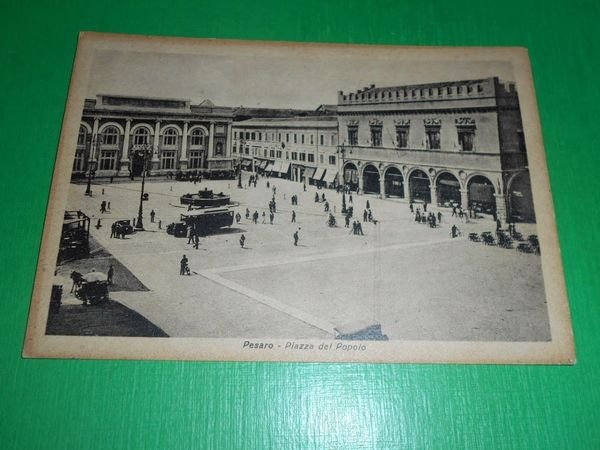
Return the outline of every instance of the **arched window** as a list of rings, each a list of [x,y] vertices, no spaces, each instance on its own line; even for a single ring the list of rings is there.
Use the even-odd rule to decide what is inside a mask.
[[[223,155],[223,144],[220,142],[219,142],[216,144],[215,155]]]
[[[81,126],[79,130],[78,138],[77,143],[78,146],[84,146],[86,143],[87,133],[87,129],[86,131],[85,127]]]
[[[199,128],[193,130],[191,135],[190,142],[191,146],[196,146],[200,147],[204,146],[204,139],[205,135],[203,130]]]
[[[168,128],[163,134],[163,145],[168,146],[173,146],[177,144],[177,136],[178,138],[177,131],[173,128]]]
[[[113,126],[110,126],[105,129],[102,134],[102,141],[103,145],[110,146],[116,146],[118,142],[119,132],[117,128]]]
[[[141,127],[135,131],[133,138],[134,137],[133,141],[134,145],[138,146],[139,145],[145,145],[149,144],[149,133],[148,129]]]

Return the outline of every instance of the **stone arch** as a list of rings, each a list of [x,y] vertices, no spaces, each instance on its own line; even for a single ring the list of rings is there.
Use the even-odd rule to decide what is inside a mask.
[[[534,223],[536,220],[531,185],[531,180],[528,171],[523,171],[513,174],[508,180],[506,189],[507,195],[507,206],[508,208],[507,215],[510,222],[527,222]]]
[[[434,183],[436,195],[436,203],[441,206],[451,207],[461,205],[461,186],[459,178],[453,173],[447,170],[443,170],[436,174]]]
[[[379,170],[375,163],[366,163],[363,167],[361,172],[361,176],[363,180],[363,189],[364,193],[380,194],[380,179],[381,175]]]
[[[431,190],[430,188],[431,180],[425,169],[421,168],[414,168],[409,171],[408,177],[410,189],[410,194],[409,198],[411,202],[416,202],[431,203]]]
[[[496,215],[496,202],[495,195],[496,191],[492,182],[488,176],[478,173],[474,173],[469,176],[466,181],[468,196],[468,207],[478,212]]]
[[[383,174],[384,178],[385,193],[387,197],[392,197],[405,198],[404,179],[401,168],[394,165],[390,165],[384,168]]]
[[[113,127],[117,128],[121,136],[122,135],[124,134],[124,130],[123,126],[116,122],[109,122],[104,123],[99,127],[98,131],[101,135],[108,127]]]
[[[149,135],[152,136],[154,135],[154,128],[150,125],[146,123],[138,123],[134,125],[132,125],[130,131],[131,135],[134,135],[136,131],[140,128],[144,128],[148,130],[149,131]]]
[[[91,134],[92,132],[92,127],[86,122],[82,121],[80,124],[80,128],[82,128],[83,127],[86,131],[87,134]]]
[[[159,133],[162,135],[167,130],[172,128],[176,130],[179,137],[180,136],[184,133],[183,132],[182,130],[178,125],[174,124],[167,124],[163,126],[162,126]]]
[[[188,135],[191,135],[194,130],[201,129],[204,133],[204,135],[208,136],[209,134],[209,130],[203,125],[198,124],[198,125],[191,126],[188,130]]]
[[[359,169],[357,164],[351,161],[349,161],[344,163],[343,169],[343,173],[344,183],[354,190],[358,187],[359,174]]]

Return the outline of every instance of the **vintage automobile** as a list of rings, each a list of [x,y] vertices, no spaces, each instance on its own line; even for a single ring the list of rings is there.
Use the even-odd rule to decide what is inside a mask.
[[[183,205],[188,205],[203,208],[211,208],[224,206],[230,204],[230,196],[222,193],[215,194],[212,190],[205,189],[193,194],[189,193],[185,194],[180,197],[180,203]]]
[[[199,234],[206,234],[215,229],[231,226],[234,220],[234,212],[228,208],[212,208],[208,209],[202,209],[189,211],[181,215],[181,221],[188,226],[192,226],[194,229],[198,230]]]
[[[101,272],[91,272],[82,276],[81,280],[74,293],[75,297],[82,301],[84,305],[97,305],[107,301],[109,297],[108,290],[108,284],[107,275]]]
[[[116,231],[126,235],[134,233],[134,229],[132,225],[130,220],[119,220],[115,222],[116,226]]]
[[[172,235],[175,237],[185,237],[187,236],[187,232],[188,226],[183,222],[178,222],[176,223],[172,223],[168,225],[166,229],[167,233],[167,234]]]

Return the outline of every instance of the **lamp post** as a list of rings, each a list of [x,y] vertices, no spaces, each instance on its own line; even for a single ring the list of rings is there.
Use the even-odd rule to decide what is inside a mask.
[[[343,142],[342,145],[338,148],[339,156],[338,154],[338,159],[340,162],[340,174],[339,174],[341,182],[340,184],[341,184],[344,188],[346,183],[345,180],[344,167],[344,163],[345,147]]]
[[[240,139],[239,144],[240,142],[238,155],[239,155],[238,176],[238,183],[237,187],[241,189],[242,187],[243,189],[242,180],[242,154],[245,141],[244,139]]]
[[[92,135],[88,142],[90,145],[90,152],[88,160],[88,177],[86,190],[85,195],[90,197],[92,196],[91,183],[94,163],[95,163],[94,157],[97,152],[97,146],[99,138],[98,133]],[[100,136],[100,140],[102,139]]]
[[[151,146],[148,144],[143,144],[135,151],[135,155],[142,158],[142,181],[138,214],[136,225],[135,227],[137,231],[144,231],[143,222],[143,209],[144,193],[146,170],[146,160],[147,156],[151,151]]]

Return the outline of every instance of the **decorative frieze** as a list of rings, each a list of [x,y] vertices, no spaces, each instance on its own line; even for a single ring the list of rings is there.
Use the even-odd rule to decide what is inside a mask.
[[[441,119],[435,118],[426,118],[428,119],[424,119],[424,126],[427,127],[441,127]]]
[[[457,127],[475,127],[475,119],[468,117],[459,117],[455,119],[455,123]]]
[[[373,127],[382,127],[383,125],[383,121],[379,119],[375,118],[370,120],[369,121],[369,125]]]
[[[410,123],[411,123],[410,119],[397,119],[393,121],[395,125],[397,127],[407,128],[410,127]]]

